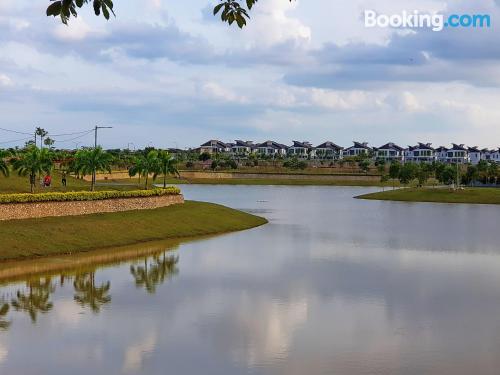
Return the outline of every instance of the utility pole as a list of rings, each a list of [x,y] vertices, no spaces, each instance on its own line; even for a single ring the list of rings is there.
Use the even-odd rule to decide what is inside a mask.
[[[98,129],[110,129],[113,127],[107,126],[95,126],[94,130],[95,136],[95,140],[94,149],[97,149],[97,137]],[[94,166],[92,180],[94,186],[95,186],[96,180],[96,169]]]

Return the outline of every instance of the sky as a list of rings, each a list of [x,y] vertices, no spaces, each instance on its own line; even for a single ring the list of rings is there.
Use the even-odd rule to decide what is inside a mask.
[[[376,147],[390,141],[406,146],[422,142],[448,146],[451,142],[490,148],[500,147],[500,46],[497,27],[500,23],[500,0],[296,0],[260,0],[252,11],[249,26],[241,30],[221,22],[210,13],[218,1],[128,0],[115,1],[116,18],[108,20],[94,16],[90,7],[81,10],[77,19],[72,18],[66,27],[59,19],[44,16],[48,0],[0,0],[0,127],[30,134],[38,125],[54,135],[83,132],[97,125],[114,127],[99,132],[99,143],[108,148],[141,148],[147,146],[184,148],[197,146],[210,139],[229,141],[240,139],[260,142],[270,139],[290,145],[293,139],[318,144],[328,140],[347,147],[353,140],[366,141]],[[447,29],[443,31],[364,28],[363,13],[367,8],[386,13],[407,11],[490,14],[493,26],[483,29]],[[56,137],[56,147],[71,148],[93,144],[92,133]],[[0,147],[23,145],[26,135],[0,131]]]

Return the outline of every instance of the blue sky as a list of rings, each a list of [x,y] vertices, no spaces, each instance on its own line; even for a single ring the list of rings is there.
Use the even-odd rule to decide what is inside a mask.
[[[56,134],[90,129],[96,124],[114,126],[112,130],[103,131],[100,138],[104,147],[125,147],[132,141],[137,148],[152,145],[163,147],[190,147],[212,138],[224,140],[249,139],[260,141],[275,139],[286,144],[296,140],[307,140],[318,144],[328,139],[346,147],[352,140],[367,141],[376,146],[391,140],[406,145],[422,141],[444,146],[452,142],[498,148],[500,141],[500,47],[496,25],[500,20],[500,2],[493,0],[462,1],[406,0],[299,0],[291,4],[286,0],[261,0],[252,12],[252,21],[244,30],[229,27],[211,16],[211,9],[217,1],[123,0],[115,2],[117,18],[109,21],[93,16],[88,8],[64,27],[58,19],[44,17],[47,0],[20,0],[16,2],[0,0],[0,127],[29,132],[38,125]],[[491,14],[491,29],[446,30],[439,33],[423,30],[409,32],[395,29],[365,29],[362,17],[365,8],[389,13],[405,10],[482,13]],[[92,143],[92,136],[60,138],[59,147],[74,147]],[[0,132],[0,143],[18,139],[17,135]]]

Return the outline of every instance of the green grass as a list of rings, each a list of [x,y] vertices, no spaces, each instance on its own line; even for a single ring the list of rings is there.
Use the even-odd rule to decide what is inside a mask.
[[[500,204],[500,189],[492,188],[466,188],[462,190],[455,190],[444,188],[410,188],[408,189],[399,189],[362,195],[355,198],[378,200],[404,201],[409,202],[425,202],[448,203],[492,204]]]
[[[382,186],[379,181],[375,180],[328,180],[304,176],[304,178],[295,179],[293,178],[269,178],[265,177],[259,178],[206,178],[188,179],[184,178],[178,179],[171,178],[167,180],[167,184],[190,184],[213,185],[281,185],[304,186]],[[104,185],[114,186],[119,186],[133,188],[144,188],[143,184],[138,184],[137,178],[131,179],[119,179],[103,181],[99,181],[101,189]],[[156,183],[161,183],[161,181],[156,181]]]
[[[217,234],[246,229],[265,224],[266,220],[262,218],[215,204],[187,201],[186,203],[152,210],[144,210],[76,216],[5,221],[0,223],[0,260],[16,259],[83,252],[108,247],[121,246],[156,240],[173,239]]]

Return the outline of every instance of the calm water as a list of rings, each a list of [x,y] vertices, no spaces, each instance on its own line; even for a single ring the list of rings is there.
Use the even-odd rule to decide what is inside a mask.
[[[25,281],[4,285],[0,290],[0,297],[9,308],[0,309],[0,374],[232,374],[354,374],[500,374],[500,206],[414,204],[353,200],[352,196],[373,190],[364,188],[302,187],[184,186],[186,198],[220,203],[266,216],[271,224],[251,230],[183,244],[169,252],[105,267],[90,267],[47,278],[35,277]]]

